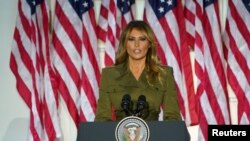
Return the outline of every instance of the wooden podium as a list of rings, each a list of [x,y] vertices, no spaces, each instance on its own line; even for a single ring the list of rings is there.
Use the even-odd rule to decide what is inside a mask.
[[[149,128],[150,132],[150,134],[149,141],[190,141],[190,136],[184,121],[149,121],[147,122],[146,122]],[[116,127],[118,123],[119,122],[113,122],[109,121],[111,122],[89,122],[81,123],[79,128],[77,137],[77,141],[116,141],[115,134]]]

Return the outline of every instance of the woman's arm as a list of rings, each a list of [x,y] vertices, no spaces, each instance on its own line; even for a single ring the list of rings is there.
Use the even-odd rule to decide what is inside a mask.
[[[103,68],[102,73],[100,86],[99,93],[99,97],[97,105],[97,109],[96,114],[95,121],[110,121],[112,120],[111,103],[108,92],[107,93],[107,88],[111,87],[109,86],[109,82],[110,76],[108,69]]]
[[[175,82],[173,73],[173,69],[171,67],[167,67],[166,71],[165,75],[166,74],[165,78],[166,80],[164,85],[166,85],[163,87],[166,87],[166,91],[164,96],[163,105],[163,119],[166,120],[181,120],[181,118],[179,104],[177,95],[177,91]]]

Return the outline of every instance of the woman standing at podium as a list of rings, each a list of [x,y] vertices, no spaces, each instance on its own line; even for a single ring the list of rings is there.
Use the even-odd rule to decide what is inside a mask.
[[[161,64],[157,57],[155,39],[154,34],[150,26],[145,21],[131,21],[124,29],[120,36],[119,47],[116,56],[115,64],[113,66],[107,67],[102,70],[102,74],[100,88],[100,92],[95,120],[96,121],[107,121],[114,120],[118,121],[128,116],[138,116],[145,120],[158,120],[161,106],[163,110],[163,120],[181,120],[176,88],[173,73],[173,69],[169,66],[165,66]]]

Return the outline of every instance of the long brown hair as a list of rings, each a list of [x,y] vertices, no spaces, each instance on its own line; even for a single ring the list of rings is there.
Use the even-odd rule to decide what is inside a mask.
[[[157,45],[156,45],[154,33],[150,26],[145,22],[144,21],[134,20],[136,21],[131,21],[124,29],[121,34],[119,43],[119,47],[116,53],[116,57],[115,64],[116,65],[129,62],[128,61],[128,54],[126,49],[126,45],[128,38],[129,34],[131,33],[132,29],[136,29],[142,32],[145,36],[149,42],[150,47],[148,50],[146,57],[146,77],[150,85],[153,81],[157,80],[161,82],[160,71],[161,73],[162,68],[160,62],[158,58],[156,49]]]

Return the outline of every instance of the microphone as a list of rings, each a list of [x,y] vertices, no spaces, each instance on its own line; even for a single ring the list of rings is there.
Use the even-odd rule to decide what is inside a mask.
[[[130,113],[132,113],[130,108],[131,106],[131,98],[129,94],[125,94],[127,95],[124,95],[122,99],[121,106],[126,115],[127,116],[131,116],[132,114]]]
[[[142,117],[142,109],[143,111],[146,107],[148,111],[148,103],[146,101],[146,97],[144,95],[140,95],[138,99],[135,111],[134,115],[140,117]]]

